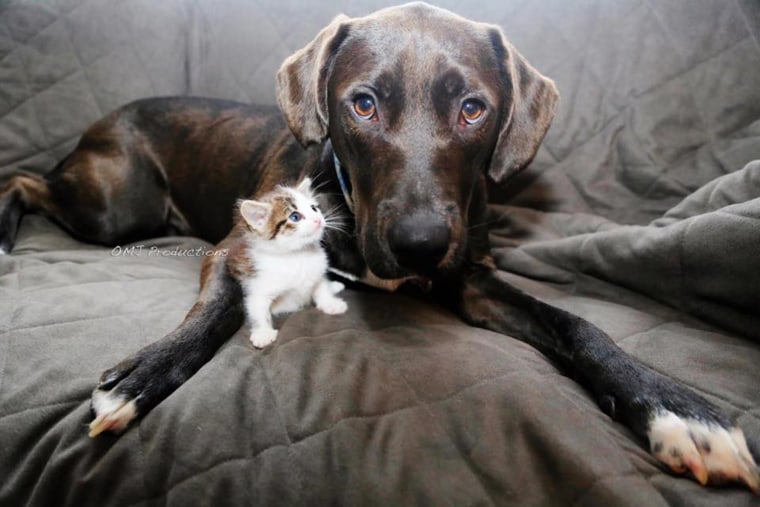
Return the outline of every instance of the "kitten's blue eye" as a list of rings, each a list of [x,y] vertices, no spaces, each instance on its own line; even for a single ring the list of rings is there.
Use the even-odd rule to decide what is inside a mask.
[[[291,220],[293,222],[299,222],[303,217],[304,216],[300,213],[296,211],[293,211],[289,216],[289,220]]]

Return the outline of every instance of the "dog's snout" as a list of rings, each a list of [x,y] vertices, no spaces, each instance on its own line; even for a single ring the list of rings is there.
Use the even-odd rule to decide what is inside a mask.
[[[425,267],[429,269],[438,265],[446,254],[448,249],[451,235],[449,227],[443,216],[423,212],[409,214],[398,219],[389,227],[387,235],[388,244],[399,265],[417,271]]]

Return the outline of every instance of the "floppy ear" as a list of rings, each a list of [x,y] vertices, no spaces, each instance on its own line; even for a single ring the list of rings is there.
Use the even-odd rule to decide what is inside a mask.
[[[253,230],[260,232],[264,229],[267,224],[271,210],[271,205],[265,203],[252,200],[245,200],[240,203],[240,212],[243,218]]]
[[[340,45],[347,35],[350,18],[344,15],[339,15],[306,46],[286,59],[277,73],[277,100],[290,129],[302,145],[322,141],[327,135],[328,117],[326,84],[328,79],[332,61]]]
[[[528,63],[505,38],[498,27],[491,26],[489,32],[490,39],[502,67],[502,75],[505,80],[504,89],[511,95],[506,101],[510,109],[504,113],[501,128],[490,164],[489,175],[495,182],[501,182],[528,165],[535,155],[553,119],[559,96],[555,83],[541,74]]]

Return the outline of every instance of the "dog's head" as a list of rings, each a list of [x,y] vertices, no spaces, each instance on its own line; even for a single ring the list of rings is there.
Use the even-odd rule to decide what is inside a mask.
[[[419,2],[380,11],[363,18],[338,17],[309,44],[286,60],[278,73],[278,101],[292,132],[303,145],[330,138],[336,154],[351,181],[358,242],[369,268],[382,278],[397,278],[413,273],[451,270],[460,265],[466,255],[469,229],[473,206],[484,207],[483,196],[477,192],[487,175],[499,183],[528,164],[533,158],[551,122],[558,96],[554,83],[540,74],[506,41],[498,27],[470,21],[449,12]]]

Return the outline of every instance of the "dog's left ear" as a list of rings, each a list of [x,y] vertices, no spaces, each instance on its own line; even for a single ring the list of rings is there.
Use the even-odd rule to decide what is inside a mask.
[[[277,73],[277,100],[290,129],[302,145],[320,142],[327,136],[328,118],[326,84],[333,59],[340,45],[348,34],[350,19],[344,15],[338,15],[328,26],[321,31],[312,42],[289,57],[284,61]]]
[[[528,165],[535,155],[553,119],[559,97],[557,89],[554,82],[537,71],[527,61],[504,37],[500,29],[495,26],[488,26],[491,43],[502,66],[502,74],[505,80],[504,87],[510,95],[506,101],[509,108],[504,114],[499,135],[490,164],[489,175],[494,181],[501,182]]]

